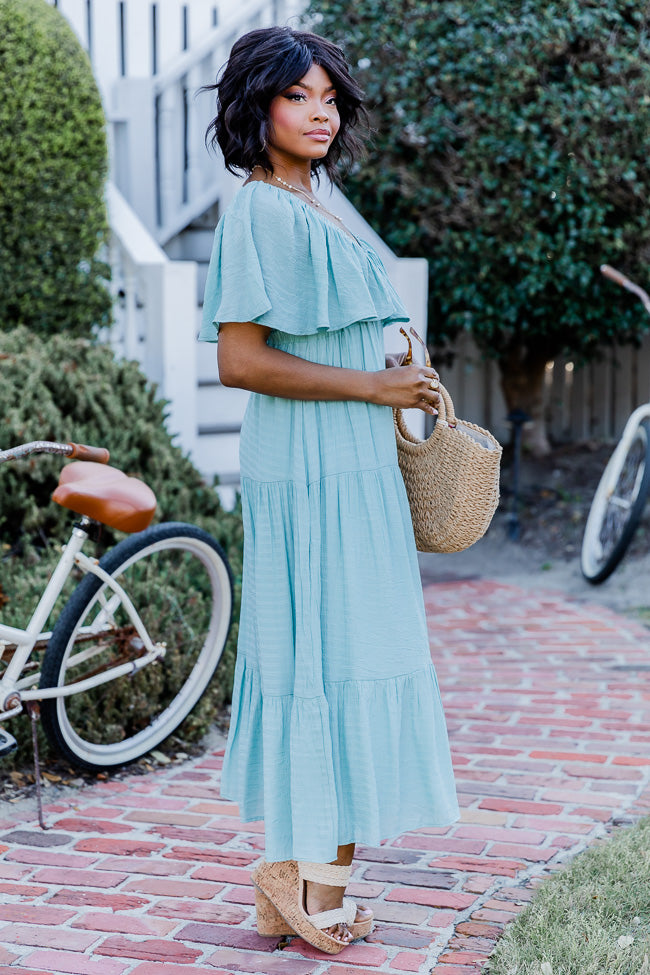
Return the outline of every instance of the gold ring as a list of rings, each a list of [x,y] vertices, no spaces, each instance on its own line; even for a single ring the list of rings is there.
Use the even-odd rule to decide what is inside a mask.
[[[435,380],[432,380],[429,385],[430,390],[437,390],[439,387],[439,382]]]

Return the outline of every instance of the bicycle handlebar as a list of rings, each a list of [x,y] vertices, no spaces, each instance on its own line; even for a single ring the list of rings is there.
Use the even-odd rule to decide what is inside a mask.
[[[0,464],[8,461],[22,458],[34,453],[48,453],[62,455],[81,460],[107,464],[110,458],[109,451],[105,448],[89,446],[72,442],[64,443],[45,441],[34,441],[11,448],[0,452]]]
[[[602,274],[606,277],[635,295],[641,300],[646,310],[650,315],[650,296],[641,288],[620,272],[608,265],[602,264],[600,268]]]

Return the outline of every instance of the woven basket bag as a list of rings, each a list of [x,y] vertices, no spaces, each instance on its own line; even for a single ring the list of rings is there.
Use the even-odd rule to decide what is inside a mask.
[[[447,390],[439,384],[440,400],[435,428],[427,440],[421,441],[410,432],[400,409],[393,410],[399,464],[408,496],[417,549],[423,552],[450,553],[466,549],[482,537],[489,526],[499,501],[499,479],[502,448],[492,434],[476,425],[456,418],[452,400]]]

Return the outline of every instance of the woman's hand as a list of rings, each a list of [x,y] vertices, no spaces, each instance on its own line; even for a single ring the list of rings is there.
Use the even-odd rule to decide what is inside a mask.
[[[373,387],[370,402],[393,407],[420,409],[435,416],[441,396],[438,391],[438,373],[431,367],[416,364],[381,370],[372,374]]]

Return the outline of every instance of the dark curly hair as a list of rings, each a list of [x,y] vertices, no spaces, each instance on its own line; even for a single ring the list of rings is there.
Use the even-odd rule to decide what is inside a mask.
[[[272,99],[303,78],[313,64],[319,65],[327,72],[337,90],[337,106],[340,117],[340,128],[325,158],[312,160],[312,173],[317,176],[322,165],[330,179],[338,183],[337,163],[341,159],[349,165],[358,157],[362,145],[353,128],[361,121],[367,122],[367,115],[362,105],[363,92],[350,75],[347,62],[340,48],[316,34],[279,26],[251,31],[237,40],[214,85],[205,86],[202,90],[217,91],[217,114],[207,129],[206,140],[213,148],[220,147],[228,170],[236,175],[238,169],[248,175],[258,165],[271,173],[272,168],[266,149],[269,132],[269,110]]]

